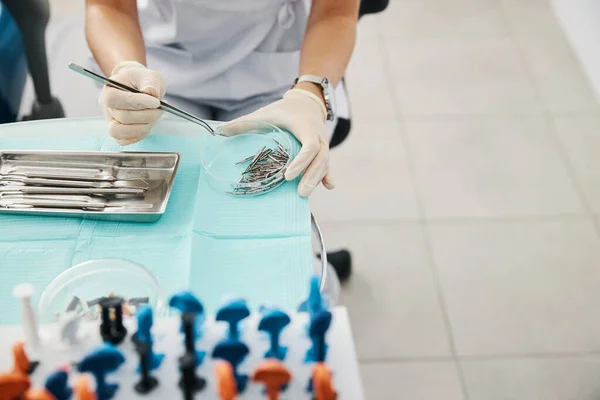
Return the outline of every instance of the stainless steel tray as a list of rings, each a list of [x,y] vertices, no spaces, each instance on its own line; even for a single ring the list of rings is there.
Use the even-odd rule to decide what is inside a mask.
[[[143,195],[136,197],[124,195],[106,199],[106,209],[100,211],[54,208],[25,208],[17,209],[0,207],[0,213],[32,215],[83,217],[87,219],[139,222],[152,222],[158,220],[165,212],[180,161],[180,153],[132,152],[86,152],[64,151],[22,151],[2,150],[0,154],[0,176],[18,171],[37,171],[41,174],[61,173],[67,169],[72,173],[84,170],[99,170],[98,176],[105,180],[144,181],[148,188]]]

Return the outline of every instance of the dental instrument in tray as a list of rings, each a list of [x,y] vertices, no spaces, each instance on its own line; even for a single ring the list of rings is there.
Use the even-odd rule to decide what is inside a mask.
[[[147,189],[148,185],[145,181],[141,180],[130,181],[120,180],[107,181],[103,180],[88,181],[84,180],[57,179],[43,178],[32,178],[25,175],[13,175],[10,174],[6,175],[0,175],[0,185],[20,185],[18,186],[26,185],[56,187],[90,188],[120,188]]]
[[[94,80],[99,83],[107,85],[117,89],[139,94],[148,94],[134,88],[98,74],[74,63],[70,63],[69,68],[78,73]],[[171,105],[164,101],[160,100],[160,104],[159,108],[171,114],[197,124],[202,126],[213,135],[218,135],[207,122],[183,110]]]
[[[116,195],[136,195],[141,196],[146,193],[146,188],[121,188],[117,187],[103,188],[85,188],[38,186],[14,185],[7,185],[5,186],[0,186],[0,193],[5,192],[19,192],[27,194],[55,194],[78,195],[101,195],[105,196]]]
[[[15,166],[5,174],[0,174],[0,178],[10,176],[19,176],[27,178],[52,179],[73,180],[77,180],[97,182],[112,182],[118,180],[122,180],[114,177],[113,172],[100,170],[101,169],[87,169],[81,168],[77,169],[71,168],[60,168],[53,166],[36,167],[28,166]]]
[[[122,209],[149,209],[154,206],[151,204],[129,205],[125,203],[121,204],[114,203],[110,204],[96,201],[83,201],[61,200],[30,199],[26,198],[11,198],[9,199],[0,199],[0,208],[15,208],[19,209],[26,208],[48,208],[71,209],[77,209],[93,211],[98,211]]]

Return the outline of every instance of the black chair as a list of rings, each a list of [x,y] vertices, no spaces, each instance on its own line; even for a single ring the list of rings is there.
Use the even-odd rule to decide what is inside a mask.
[[[360,8],[359,13],[359,19],[365,15],[379,13],[385,10],[389,4],[389,0],[361,0]]]
[[[21,33],[29,71],[33,82],[36,97],[30,114],[23,119],[44,119],[64,117],[64,112],[61,104],[51,93],[47,59],[45,34],[50,14],[49,0],[1,0],[5,7],[10,12]]]

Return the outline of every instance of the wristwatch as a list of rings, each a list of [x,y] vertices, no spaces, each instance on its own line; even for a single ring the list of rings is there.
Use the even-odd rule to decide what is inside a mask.
[[[322,90],[326,108],[328,121],[333,121],[335,116],[335,108],[336,106],[334,89],[331,84],[328,78],[324,77],[320,77],[313,75],[302,75],[294,80],[294,85],[295,85],[301,82],[311,82],[316,84],[320,86]]]

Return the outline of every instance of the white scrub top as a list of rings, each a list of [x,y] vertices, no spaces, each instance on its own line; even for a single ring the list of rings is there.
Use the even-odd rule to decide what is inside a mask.
[[[168,93],[194,101],[242,100],[247,98],[288,88],[298,74],[299,54],[307,23],[307,9],[303,0],[138,0],[139,17],[146,44],[148,66],[160,72],[166,80]]]

